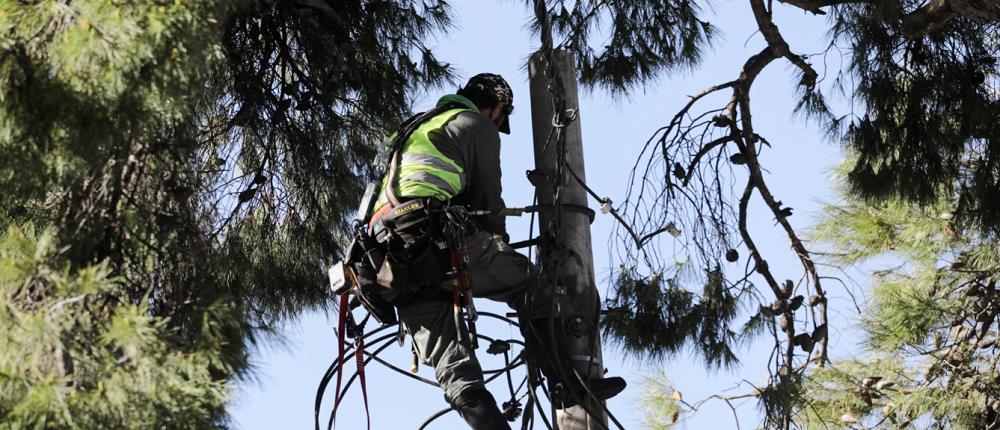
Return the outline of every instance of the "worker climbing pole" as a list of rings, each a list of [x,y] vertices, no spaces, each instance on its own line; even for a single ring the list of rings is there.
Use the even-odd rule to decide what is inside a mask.
[[[529,63],[536,163],[528,178],[535,187],[534,204],[524,208],[506,208],[500,194],[499,133],[510,133],[509,117],[515,109],[512,89],[500,75],[485,73],[474,76],[454,94],[443,96],[434,109],[415,115],[390,136],[374,166],[378,176],[370,183],[353,224],[354,238],[343,263],[330,268],[332,291],[339,296],[338,356],[321,381],[315,405],[316,429],[327,383],[336,380],[333,410],[326,426],[332,429],[343,395],[357,379],[367,408],[364,366],[372,359],[403,374],[408,373],[376,357],[391,341],[411,336],[415,357],[435,368],[437,383],[408,375],[440,387],[450,407],[430,417],[420,429],[453,409],[475,430],[504,430],[523,413],[521,430],[532,428],[536,413],[547,427],[573,430],[606,429],[609,418],[622,428],[603,402],[626,388],[622,377],[604,377],[598,326],[600,303],[595,284],[589,226],[595,215],[587,206],[587,193],[597,197],[585,182],[573,59],[564,51],[553,48],[545,3],[539,0],[534,7],[542,29],[542,46]],[[517,321],[483,312],[482,316],[499,318],[519,328],[524,340],[491,338],[477,332],[473,295],[506,303],[516,311]],[[503,217],[526,212],[539,215],[540,236],[521,243],[540,247],[537,266],[510,245]],[[489,342],[486,354],[504,354],[504,368],[484,372],[477,361],[478,338]],[[509,397],[500,403],[486,385],[501,375],[506,376]],[[367,316],[356,323],[350,310],[360,305],[383,326],[366,333]],[[353,350],[357,369],[341,389],[347,357]],[[528,373],[521,384],[514,384],[509,371],[525,363]],[[398,323],[398,331],[366,343],[366,339]],[[551,405],[552,422],[545,417],[544,404]],[[512,345],[525,346],[512,357]],[[538,388],[549,400],[542,403]],[[348,348],[346,338],[355,339]]]

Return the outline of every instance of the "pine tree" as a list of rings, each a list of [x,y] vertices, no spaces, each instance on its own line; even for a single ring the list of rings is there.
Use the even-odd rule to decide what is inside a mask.
[[[0,421],[26,425],[108,427],[104,423],[133,421],[135,427],[203,428],[226,423],[222,406],[229,381],[246,373],[248,346],[281,320],[328,301],[322,267],[339,256],[348,215],[353,212],[377,142],[407,111],[414,91],[448,81],[451,72],[423,46],[423,40],[448,24],[445,2],[387,1],[157,1],[136,3],[86,0],[69,2],[0,2],[0,227],[46,232],[39,269],[59,276],[41,279],[29,272],[12,274],[0,304],[11,317],[49,324],[18,327],[0,350],[4,366],[43,353],[28,374],[4,372]],[[9,252],[0,261],[1,267],[17,267],[24,258]],[[15,339],[49,338],[36,346]],[[150,382],[127,387],[130,377]],[[99,408],[93,404],[103,399],[111,402]]]
[[[962,229],[953,214],[957,204],[941,199],[934,205],[920,205],[900,199],[871,203],[848,192],[847,165],[839,174],[842,203],[825,206],[822,217],[811,232],[811,239],[828,247],[823,254],[828,263],[842,267],[857,267],[870,275],[872,282],[865,295],[870,298],[862,312],[862,326],[865,337],[861,352],[854,357],[834,360],[826,367],[816,368],[803,375],[800,394],[790,404],[800,428],[890,428],[979,429],[1000,427],[1000,387],[995,379],[1000,355],[996,346],[1000,297],[997,282],[1000,277],[1000,246],[974,229]],[[669,398],[672,389],[665,374],[650,379],[642,396],[648,422],[662,424],[676,421],[677,400]]]
[[[842,137],[847,147],[859,156],[848,178],[853,193],[873,201],[898,198],[920,203],[934,203],[944,195],[959,202],[954,211],[956,221],[990,235],[1000,234],[1000,151],[1000,131],[995,120],[1000,114],[1000,19],[995,15],[988,21],[953,19],[930,25],[931,31],[918,30],[923,12],[936,3],[921,7],[921,2],[890,2],[876,6],[852,5],[835,8],[831,30],[837,41],[851,48],[849,73],[858,80],[852,99],[864,105],[865,111],[847,124]]]
[[[829,206],[815,231],[815,238],[831,245],[833,262],[841,266],[856,265],[867,268],[872,277],[868,307],[862,315],[866,355],[835,362],[828,368],[815,370],[806,381],[806,399],[799,414],[811,429],[852,423],[866,427],[983,429],[1000,427],[1000,386],[997,382],[997,317],[1000,312],[1000,290],[996,289],[1000,273],[1000,245],[975,230],[962,230],[953,215],[958,205],[942,197],[936,205],[919,206],[899,199],[872,204],[846,195],[843,203]]]
[[[212,428],[225,421],[224,407],[229,387],[213,373],[234,371],[226,367],[231,360],[223,356],[226,331],[237,315],[225,306],[217,305],[198,316],[208,321],[196,336],[197,342],[165,335],[168,319],[151,315],[145,303],[131,303],[113,300],[126,286],[123,279],[114,277],[108,263],[73,270],[58,246],[55,230],[38,232],[10,226],[0,237],[0,367],[0,429],[44,428]]]

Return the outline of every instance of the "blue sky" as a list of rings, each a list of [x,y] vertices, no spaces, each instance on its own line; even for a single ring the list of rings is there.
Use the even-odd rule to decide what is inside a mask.
[[[712,4],[716,17],[711,20],[723,33],[701,67],[694,72],[665,77],[621,101],[602,93],[581,90],[581,115],[588,184],[618,202],[624,197],[628,173],[643,143],[692,96],[708,86],[736,78],[745,59],[765,46],[755,27],[748,2],[719,1]],[[503,195],[509,206],[529,205],[533,191],[523,173],[533,167],[526,60],[539,44],[526,28],[531,12],[519,1],[453,0],[454,30],[433,44],[438,57],[453,64],[461,82],[479,72],[501,73],[512,84],[517,110],[511,120],[512,135],[502,137]],[[321,374],[336,356],[335,318],[320,312],[309,313],[285,326],[285,340],[264,346],[252,356],[257,378],[238,385],[230,409],[236,429],[311,429],[313,400]],[[787,63],[775,62],[759,77],[751,95],[757,132],[767,137],[775,147],[761,156],[774,194],[797,211],[791,222],[796,228],[805,229],[822,202],[834,199],[828,179],[830,167],[841,161],[839,146],[825,141],[816,127],[792,116],[795,75]],[[642,428],[642,415],[637,402],[643,378],[663,371],[690,402],[715,394],[734,394],[750,390],[746,383],[761,384],[765,379],[769,348],[765,345],[751,345],[738,352],[743,365],[731,370],[706,372],[698,358],[685,351],[660,363],[646,363],[624,356],[612,345],[604,345],[605,366],[613,374],[625,377],[631,383],[626,391],[607,404],[627,428]],[[415,429],[431,414],[447,406],[439,390],[402,377],[376,364],[367,369],[373,429]],[[796,53],[819,53],[824,45],[825,20],[776,4],[775,18]],[[768,234],[773,222],[760,206],[751,207],[752,230],[756,228],[771,267],[783,277],[797,279],[801,270],[780,233]],[[725,403],[709,401],[694,415],[683,414],[679,429],[735,428],[733,412]],[[592,227],[598,287],[604,290],[611,263],[607,251],[613,218],[599,215]],[[364,429],[365,423],[360,390],[350,392],[337,419],[339,429]],[[848,313],[831,316],[838,323],[831,331],[831,342],[849,355],[858,338],[848,330],[856,317]],[[754,428],[760,416],[752,399],[737,403],[742,428]],[[381,357],[406,369],[410,365],[409,343],[405,347],[390,346]],[[481,324],[480,331],[495,337],[518,338],[517,329],[497,324]],[[528,218],[509,220],[512,241],[528,238]],[[432,424],[428,429],[459,429],[465,424],[452,412]],[[839,67],[836,57],[812,59],[819,73]],[[845,294],[835,285],[829,285],[832,306],[844,309]],[[450,88],[418,99],[417,109],[427,108]],[[498,400],[504,401],[505,382],[489,386]],[[504,307],[478,300],[477,307],[505,313]],[[481,349],[480,354],[486,368],[497,367]],[[421,365],[420,375],[433,379],[433,371]],[[331,406],[332,393],[328,393],[324,416]]]

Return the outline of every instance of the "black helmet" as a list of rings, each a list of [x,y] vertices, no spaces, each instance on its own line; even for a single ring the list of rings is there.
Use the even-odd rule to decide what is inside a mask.
[[[502,103],[506,105],[506,114],[509,115],[513,112],[513,96],[512,89],[502,76],[496,74],[486,73],[481,73],[472,77],[463,88],[459,89],[458,94],[468,98],[481,107],[495,107]],[[510,134],[509,119],[501,124],[499,131],[506,134]]]

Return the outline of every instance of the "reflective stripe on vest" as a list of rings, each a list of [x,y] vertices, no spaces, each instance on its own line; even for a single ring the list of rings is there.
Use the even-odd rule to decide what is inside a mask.
[[[399,179],[395,184],[396,195],[401,198],[435,197],[441,200],[448,200],[460,193],[466,185],[466,178],[463,167],[441,153],[430,140],[430,134],[444,126],[449,120],[462,111],[475,111],[465,108],[459,108],[446,111],[421,124],[410,136],[402,148],[397,173]],[[384,191],[380,196],[375,206],[376,209],[388,201]],[[384,178],[381,189],[386,189],[389,178]]]

